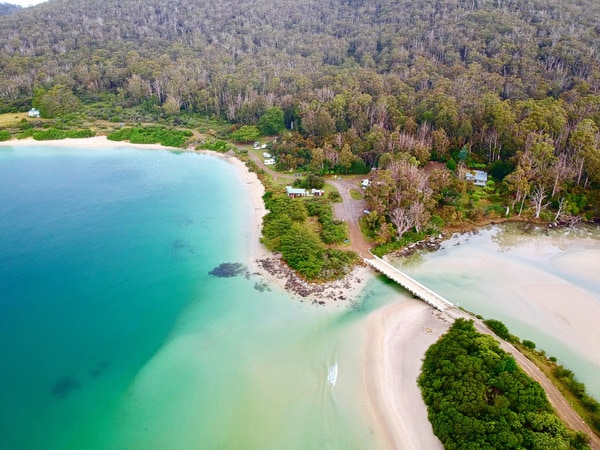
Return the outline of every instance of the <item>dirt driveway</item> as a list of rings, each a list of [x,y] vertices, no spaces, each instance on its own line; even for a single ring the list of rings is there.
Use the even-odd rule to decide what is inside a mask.
[[[333,204],[334,214],[337,219],[345,221],[348,225],[350,237],[350,247],[361,256],[366,258],[370,257],[369,249],[371,246],[362,235],[359,224],[359,220],[362,215],[367,203],[363,200],[356,200],[351,197],[350,190],[353,189],[363,193],[360,183],[364,176],[348,176],[334,179],[328,179],[327,182],[338,190],[342,198],[342,203],[337,203]]]

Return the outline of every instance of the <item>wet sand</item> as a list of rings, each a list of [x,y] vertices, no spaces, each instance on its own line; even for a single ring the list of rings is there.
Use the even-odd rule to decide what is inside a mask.
[[[427,409],[422,398],[417,382],[425,352],[450,326],[449,320],[441,313],[434,311],[431,307],[420,301],[414,301],[395,303],[374,312],[367,319],[366,325],[368,336],[367,352],[365,356],[364,377],[366,390],[373,414],[389,449],[443,449],[443,445],[434,434],[427,417]]]

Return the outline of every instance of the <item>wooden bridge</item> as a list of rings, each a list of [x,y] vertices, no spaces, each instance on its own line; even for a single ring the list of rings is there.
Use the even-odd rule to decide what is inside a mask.
[[[409,291],[416,297],[426,302],[437,310],[444,311],[448,308],[454,309],[454,305],[450,302],[441,296],[420,283],[397,268],[388,263],[382,259],[373,255],[371,258],[364,258],[364,262],[376,270],[397,283]]]

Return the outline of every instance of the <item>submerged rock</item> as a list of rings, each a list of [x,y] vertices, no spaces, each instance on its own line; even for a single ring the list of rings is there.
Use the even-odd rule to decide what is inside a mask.
[[[58,380],[53,386],[51,390],[54,396],[60,399],[64,399],[74,391],[80,389],[81,385],[78,381],[70,377],[66,376]]]
[[[222,263],[209,272],[209,275],[220,277],[228,278],[233,277],[244,274],[248,271],[243,264],[239,263]]]
[[[255,289],[260,292],[271,291],[271,289],[268,284],[269,283],[263,282],[256,282],[254,286]]]

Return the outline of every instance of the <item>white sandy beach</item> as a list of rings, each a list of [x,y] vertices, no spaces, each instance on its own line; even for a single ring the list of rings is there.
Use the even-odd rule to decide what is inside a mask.
[[[365,387],[371,408],[389,449],[443,449],[443,445],[434,434],[427,417],[427,410],[416,381],[420,371],[425,352],[449,327],[449,323],[444,320],[442,315],[423,302],[415,301],[396,303],[380,309],[369,316],[367,322],[368,341],[364,373]]]
[[[157,144],[132,144],[128,142],[109,141],[105,136],[95,136],[95,137],[76,139],[69,138],[60,140],[37,141],[32,138],[21,139],[21,140],[16,139],[0,142],[0,146],[22,147],[27,146],[40,145],[54,147],[83,148],[87,149],[102,148],[129,147],[144,149],[158,149],[169,150],[174,148],[167,147]]]

